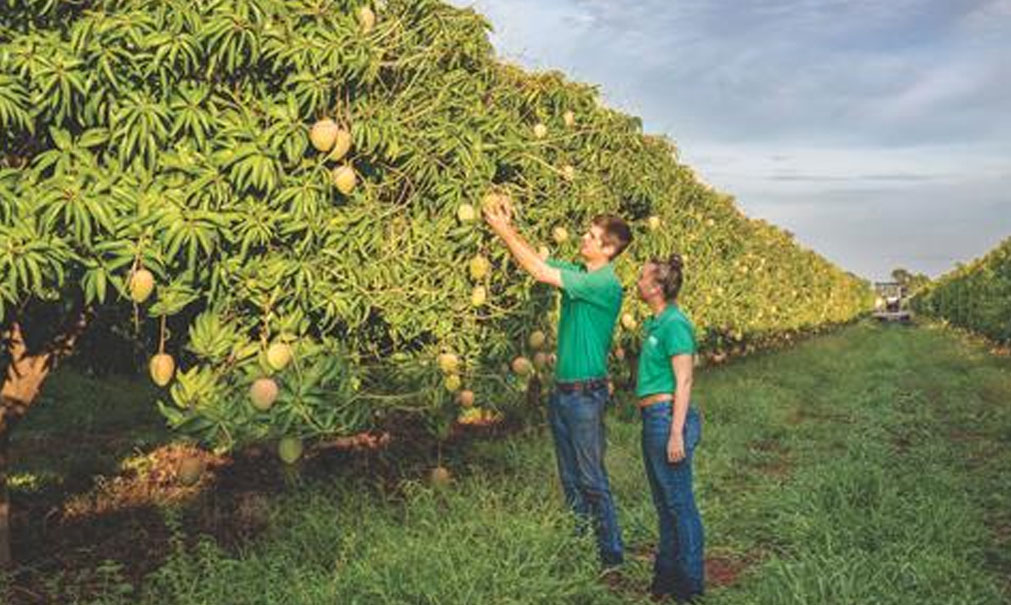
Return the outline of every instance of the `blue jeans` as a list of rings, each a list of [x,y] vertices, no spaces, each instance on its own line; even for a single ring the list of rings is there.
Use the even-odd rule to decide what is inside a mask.
[[[692,460],[694,451],[701,438],[701,421],[696,408],[691,405],[687,413],[683,431],[686,457],[678,463],[668,463],[667,446],[672,424],[673,402],[668,401],[649,405],[641,410],[642,423],[642,447],[645,466],[659,522],[659,544],[654,565],[653,593],[674,594],[678,599],[687,599],[704,591],[704,561],[703,557],[704,535],[702,521],[695,502],[692,485]]]
[[[567,393],[556,390],[552,393],[549,406],[549,420],[554,442],[559,473],[567,505],[585,523],[592,523],[596,533],[600,558],[606,567],[623,563],[623,546],[617,519],[616,509],[604,463],[605,446],[604,411],[609,397],[606,385],[590,391]]]

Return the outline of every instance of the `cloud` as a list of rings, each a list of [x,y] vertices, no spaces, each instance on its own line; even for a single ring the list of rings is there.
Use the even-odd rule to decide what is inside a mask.
[[[787,226],[816,250],[824,250],[844,266],[884,276],[892,267],[885,259],[875,266],[866,250],[876,250],[876,259],[960,258],[977,250],[971,243],[999,239],[993,229],[1011,233],[1008,176],[1011,171],[1011,61],[1011,0],[677,0],[642,0],[632,3],[609,0],[478,0],[472,4],[497,26],[493,41],[502,55],[534,68],[560,68],[575,79],[599,84],[607,103],[642,117],[646,131],[665,133],[677,142],[681,157],[708,182],[735,195],[745,211]],[[906,215],[901,239],[873,226],[897,222]],[[945,199],[958,201],[957,221],[946,215]]]
[[[978,3],[965,13],[959,24],[962,27],[974,33],[999,33],[1007,23],[1007,19],[1011,18],[1011,0],[990,0]]]
[[[600,83],[609,102],[643,116],[648,127],[674,134],[680,140],[719,139],[728,141],[777,137],[831,142],[884,140],[893,145],[1011,134],[1009,118],[986,126],[984,116],[1000,109],[1011,93],[1011,78],[1003,66],[1008,43],[999,39],[982,46],[963,24],[986,4],[913,0],[835,2],[790,0],[738,3],[646,0],[636,3],[593,0],[560,0],[546,4],[522,0],[482,0],[476,8],[488,11],[497,28],[496,43],[504,55],[536,67],[560,67],[579,79]],[[970,119],[920,120],[926,112],[961,106],[980,107]]]
[[[821,189],[816,195],[800,191],[789,194],[777,190],[772,196],[757,191],[744,206],[745,211],[765,216],[769,220],[794,232],[799,241],[852,271],[873,279],[883,279],[897,266],[936,277],[950,270],[956,262],[964,262],[983,254],[1011,233],[1011,207],[1006,196],[994,193],[1011,185],[1010,177],[1001,182],[938,186],[932,183],[913,184],[898,195],[894,188],[865,189],[856,194],[850,187]],[[975,213],[965,211],[968,204],[975,205],[987,218],[983,220]]]
[[[808,174],[794,174],[786,173],[784,174],[774,174],[767,177],[769,180],[776,181],[824,182],[849,182],[872,181],[917,182],[928,181],[936,178],[930,175],[918,174],[867,174],[847,176],[839,176]]]

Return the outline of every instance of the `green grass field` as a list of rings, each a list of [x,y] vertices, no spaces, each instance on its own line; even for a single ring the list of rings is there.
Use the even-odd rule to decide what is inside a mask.
[[[782,603],[1011,603],[1011,358],[990,356],[983,347],[945,329],[859,324],[782,351],[764,353],[699,373],[696,398],[704,412],[703,440],[696,458],[697,491],[706,528],[710,578],[706,604]],[[29,551],[32,538],[64,540],[75,567],[68,569],[55,554],[40,554],[2,582],[9,602],[174,603],[240,604],[395,603],[644,603],[656,525],[639,453],[637,415],[627,403],[620,403],[609,419],[608,464],[630,557],[616,586],[600,580],[591,539],[575,537],[561,500],[549,435],[541,429],[446,452],[445,462],[456,476],[450,489],[434,490],[422,478],[419,461],[362,462],[347,457],[316,464],[302,479],[280,482],[267,464],[264,497],[246,494],[243,506],[226,508],[224,488],[181,504],[159,504],[47,524],[29,515],[16,518],[16,546]],[[144,400],[150,390],[118,383],[96,383],[65,371],[50,386],[45,404],[15,435],[15,507],[42,499],[52,508],[66,506],[68,490],[79,501],[108,483],[99,476],[115,472],[114,457],[145,451],[165,436]],[[65,537],[75,530],[100,543],[103,535],[147,545],[142,566],[126,552]],[[214,524],[242,514],[257,518],[256,528],[223,541]],[[392,484],[370,473],[378,465],[400,468],[405,477]],[[39,448],[48,439],[70,449]]]

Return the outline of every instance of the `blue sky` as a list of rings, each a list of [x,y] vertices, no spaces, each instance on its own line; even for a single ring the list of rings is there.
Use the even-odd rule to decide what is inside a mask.
[[[765,218],[795,233],[798,240],[845,268],[873,280],[883,278],[897,265],[933,276],[980,255],[1011,234],[1011,0],[637,0],[452,0],[453,4],[473,7],[493,23],[492,40],[502,58],[535,69],[560,69],[576,80],[598,84],[606,103],[643,118],[645,131],[666,134],[679,146],[681,158],[718,189],[735,195],[741,208],[751,216]]]

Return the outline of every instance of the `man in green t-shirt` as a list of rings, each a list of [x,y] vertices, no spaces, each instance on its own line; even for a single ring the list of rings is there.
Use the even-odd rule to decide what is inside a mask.
[[[559,473],[567,503],[580,518],[594,525],[602,564],[608,569],[623,562],[623,547],[615,506],[604,464],[605,442],[603,415],[609,397],[606,361],[624,293],[611,262],[631,242],[631,233],[625,222],[617,216],[603,215],[594,218],[582,239],[580,251],[583,263],[577,264],[542,258],[517,232],[511,222],[511,208],[507,198],[500,198],[484,207],[486,222],[504,242],[520,266],[537,280],[560,289],[562,297],[558,336],[555,388],[550,398],[549,414]]]

